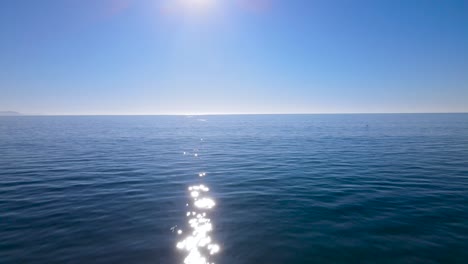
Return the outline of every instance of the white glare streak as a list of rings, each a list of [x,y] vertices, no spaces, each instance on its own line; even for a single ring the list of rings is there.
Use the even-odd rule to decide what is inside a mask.
[[[188,235],[181,241],[177,243],[176,247],[179,249],[187,252],[184,262],[186,264],[210,264],[209,260],[209,256],[218,253],[220,249],[219,245],[213,243],[210,234],[213,230],[213,226],[210,218],[207,217],[206,211],[211,209],[215,206],[215,202],[212,198],[208,197],[209,188],[202,184],[200,185],[189,186],[188,190],[193,203],[194,208],[190,211],[187,211],[188,223],[192,232],[186,232]],[[178,230],[178,234],[182,235],[182,230]]]
[[[202,209],[210,209],[215,206],[215,202],[211,199],[207,198],[203,198],[194,202],[195,206]]]

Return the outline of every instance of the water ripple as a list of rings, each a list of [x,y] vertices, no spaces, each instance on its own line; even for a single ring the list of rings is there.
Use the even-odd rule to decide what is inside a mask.
[[[465,263],[468,257],[468,114],[455,115],[319,115],[265,116],[218,116],[202,117],[209,122],[199,122],[195,118],[171,117],[0,117],[0,263],[143,263],[221,263],[225,264],[280,263]]]

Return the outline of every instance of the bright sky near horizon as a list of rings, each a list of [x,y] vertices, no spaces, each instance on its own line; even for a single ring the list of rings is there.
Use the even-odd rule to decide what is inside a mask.
[[[4,0],[0,4],[0,111],[9,110],[32,114],[198,114],[241,113],[307,113],[468,112],[468,1],[460,0],[191,0]]]

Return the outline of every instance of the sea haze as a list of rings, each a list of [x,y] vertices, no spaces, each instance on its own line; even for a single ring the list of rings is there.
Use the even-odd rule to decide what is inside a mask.
[[[28,263],[152,263],[183,263],[191,252],[181,243],[190,237],[193,227],[188,224],[192,211],[201,212],[214,229],[204,234],[214,243],[210,248],[200,249],[201,256],[219,264],[299,263],[468,263],[468,114],[371,114],[365,115],[153,116],[40,116],[34,117],[22,116],[0,117],[0,262],[5,264]],[[206,207],[195,206],[199,195],[192,190],[206,190]],[[219,253],[212,252],[219,245]]]

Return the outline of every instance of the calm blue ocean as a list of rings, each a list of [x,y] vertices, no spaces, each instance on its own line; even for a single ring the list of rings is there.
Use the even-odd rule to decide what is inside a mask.
[[[327,115],[155,116],[0,117],[0,264],[30,263],[123,263],[183,263],[203,259],[220,264],[369,263],[468,263],[468,114],[375,114],[369,115]]]

